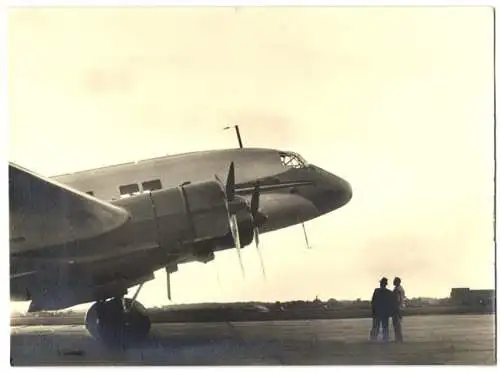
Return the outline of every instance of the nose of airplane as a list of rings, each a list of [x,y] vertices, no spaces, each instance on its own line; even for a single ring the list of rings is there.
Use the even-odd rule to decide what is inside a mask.
[[[311,199],[314,204],[320,213],[323,214],[330,212],[343,206],[351,200],[352,196],[352,188],[348,181],[345,180],[340,177],[326,171],[317,166],[311,165],[311,168],[317,176],[315,177],[317,180],[314,194]]]

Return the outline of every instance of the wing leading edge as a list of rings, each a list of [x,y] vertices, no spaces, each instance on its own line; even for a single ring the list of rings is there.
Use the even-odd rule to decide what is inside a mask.
[[[10,254],[17,254],[28,251],[44,248],[77,240],[88,239],[115,229],[121,226],[131,218],[129,213],[124,209],[98,199],[30,171],[15,164],[9,162],[9,192],[10,224]]]

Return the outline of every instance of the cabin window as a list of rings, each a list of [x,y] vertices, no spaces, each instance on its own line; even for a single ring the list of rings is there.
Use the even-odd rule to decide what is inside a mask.
[[[87,191],[86,193],[89,195],[94,196],[94,192],[92,191]]]
[[[284,153],[280,153],[281,165],[287,168],[302,168],[306,167],[307,164],[305,160],[299,155],[295,153],[289,152],[282,152]]]
[[[148,181],[142,183],[143,191],[146,192],[156,190],[158,190],[162,188],[161,181],[158,179],[154,180]]]
[[[124,197],[128,197],[134,195],[136,195],[140,193],[138,184],[131,184],[127,185],[123,185],[119,187],[120,192],[120,196],[123,198]]]

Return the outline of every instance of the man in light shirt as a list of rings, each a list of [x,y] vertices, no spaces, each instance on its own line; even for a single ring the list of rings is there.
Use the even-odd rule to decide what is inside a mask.
[[[396,342],[403,342],[402,327],[401,322],[402,324],[402,316],[405,305],[405,292],[401,284],[401,280],[399,277],[395,277],[393,282],[394,286],[393,292],[395,297],[395,308],[396,306],[395,312],[392,318],[395,335]]]

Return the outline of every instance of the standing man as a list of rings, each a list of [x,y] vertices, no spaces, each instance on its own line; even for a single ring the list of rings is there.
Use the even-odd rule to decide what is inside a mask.
[[[371,303],[372,313],[372,328],[370,334],[370,340],[377,341],[380,325],[382,325],[383,331],[383,340],[388,342],[389,336],[389,318],[393,313],[393,294],[390,290],[386,288],[388,281],[384,276],[380,281],[380,287],[375,289],[373,294]]]
[[[392,317],[394,330],[395,334],[395,338],[396,342],[403,342],[402,327],[402,320],[403,312],[405,305],[405,292],[401,284],[401,280],[399,277],[395,277],[393,282],[394,286],[393,292],[394,296],[395,304],[395,309],[394,313]]]

